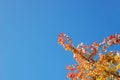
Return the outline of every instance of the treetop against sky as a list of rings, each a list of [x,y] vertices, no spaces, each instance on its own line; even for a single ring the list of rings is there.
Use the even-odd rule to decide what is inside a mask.
[[[68,66],[67,64],[66,69],[70,71],[67,76],[69,78],[73,80],[92,80],[90,79],[95,80],[103,80],[114,79],[116,80],[120,79],[120,52],[115,50],[109,51],[110,50],[106,50],[111,46],[120,44],[120,34],[117,34],[111,35],[104,39],[103,40],[101,43],[96,42],[92,42],[94,43],[90,45],[85,45],[82,43],[81,43],[76,47],[74,46],[72,41],[70,37],[67,34],[61,33],[59,36],[58,40],[59,44],[63,46],[66,49],[64,50],[68,50],[72,52],[73,54],[74,59],[77,61],[77,65],[75,64],[70,66],[69,64]],[[98,55],[96,59],[95,56],[97,55]]]

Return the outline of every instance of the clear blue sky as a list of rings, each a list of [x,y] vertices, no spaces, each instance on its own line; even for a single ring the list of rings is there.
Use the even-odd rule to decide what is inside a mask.
[[[66,51],[59,45],[57,41],[59,33],[63,32],[71,36],[75,45],[76,45],[81,42],[84,42],[85,44],[89,44],[96,40],[101,42],[103,38],[111,34],[118,33],[120,33],[120,0],[0,0],[0,80],[67,80],[66,75],[68,71],[65,68],[67,64],[74,64],[75,62],[70,51]]]

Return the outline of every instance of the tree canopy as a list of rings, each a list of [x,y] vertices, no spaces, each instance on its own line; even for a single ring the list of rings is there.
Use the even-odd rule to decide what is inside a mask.
[[[77,61],[77,64],[69,65],[66,66],[66,69],[69,70],[68,75],[67,73],[67,78],[71,79],[72,80],[120,80],[120,52],[117,50],[113,50],[111,51],[107,50],[109,46],[110,47],[111,46],[120,44],[120,34],[117,34],[111,35],[104,39],[103,40],[101,43],[96,42],[98,41],[92,43],[91,45],[85,45],[82,43],[80,43],[76,48],[73,44],[72,39],[66,34],[63,33],[59,34],[58,40],[59,44],[63,46],[65,50],[68,50],[72,52],[73,54],[74,59]],[[95,59],[95,57],[98,53],[98,56],[99,54],[98,59]]]

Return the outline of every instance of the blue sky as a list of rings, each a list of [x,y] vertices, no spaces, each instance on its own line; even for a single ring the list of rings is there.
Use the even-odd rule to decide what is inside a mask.
[[[0,80],[67,80],[66,75],[68,71],[65,69],[66,65],[70,64],[74,64],[75,62],[72,56],[71,52],[66,51],[59,45],[57,41],[59,33],[63,32],[69,35],[73,40],[75,47],[78,43],[82,42],[86,44],[90,44],[94,41],[102,41],[103,38],[108,36],[108,35],[116,33],[120,33],[120,1],[118,0],[63,0],[0,0]]]

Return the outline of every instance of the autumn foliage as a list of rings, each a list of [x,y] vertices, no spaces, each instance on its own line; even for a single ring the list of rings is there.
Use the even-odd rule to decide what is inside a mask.
[[[61,45],[66,49],[64,50],[68,50],[72,52],[73,54],[74,59],[77,61],[77,64],[70,65],[66,66],[66,69],[70,71],[69,72],[67,75],[68,78],[72,80],[120,80],[120,52],[115,50],[111,51],[107,51],[108,47],[112,47],[112,46],[120,44],[120,34],[117,34],[111,35],[104,39],[103,40],[101,43],[95,42],[94,42],[90,45],[85,45],[82,43],[80,43],[76,48],[73,44],[71,38],[67,35],[63,33],[62,32],[59,36],[58,41],[60,45]],[[98,55],[98,59],[95,59],[95,56]]]

